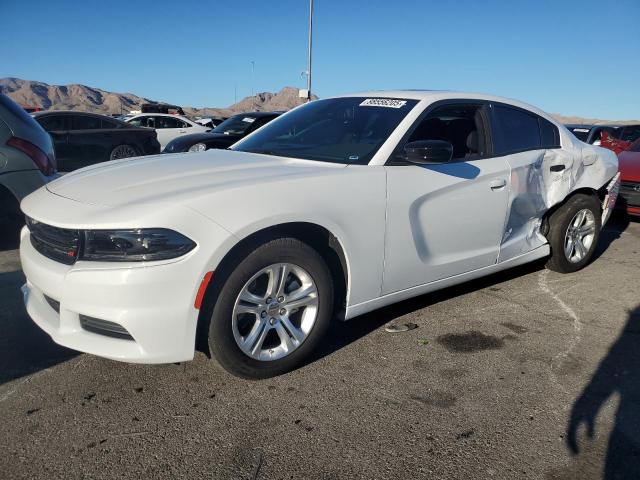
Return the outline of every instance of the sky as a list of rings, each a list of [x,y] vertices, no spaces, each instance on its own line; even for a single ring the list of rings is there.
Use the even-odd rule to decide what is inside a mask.
[[[313,92],[321,97],[372,89],[425,88],[489,93],[522,100],[552,113],[613,120],[640,119],[640,0],[526,0],[432,0],[314,0]],[[306,81],[301,72],[307,69],[308,0],[177,1],[155,0],[57,0],[0,0],[0,77],[15,77],[55,84],[79,83],[116,92],[125,92],[185,106],[225,107],[254,92],[276,91],[285,86],[304,88]]]

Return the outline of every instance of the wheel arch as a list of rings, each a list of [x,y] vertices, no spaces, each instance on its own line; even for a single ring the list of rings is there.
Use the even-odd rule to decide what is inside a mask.
[[[258,246],[276,238],[291,237],[306,243],[317,251],[326,263],[330,271],[334,284],[334,317],[344,319],[348,299],[349,285],[349,264],[344,245],[336,235],[324,226],[315,223],[304,221],[293,221],[262,228],[249,233],[233,245],[217,265],[211,281],[206,290],[197,321],[196,340],[196,349],[204,352],[209,355],[207,340],[207,331],[213,307],[226,278],[237,264],[238,260],[245,257]]]
[[[544,214],[542,220],[541,233],[546,237],[549,232],[549,219],[557,210],[567,203],[570,199],[576,195],[581,194],[597,197],[600,202],[602,202],[606,195],[606,186],[604,186],[599,189],[588,187],[579,188],[573,191],[562,200],[548,209]],[[600,208],[602,209],[602,204]]]

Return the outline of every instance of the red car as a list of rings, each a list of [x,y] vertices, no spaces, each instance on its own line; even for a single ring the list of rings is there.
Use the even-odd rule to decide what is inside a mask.
[[[601,141],[600,146],[609,149],[613,151],[618,155],[629,148],[632,142],[630,141],[617,138],[613,137],[609,132],[603,131],[601,135]]]
[[[640,139],[637,139],[625,150],[618,154],[619,162],[619,169],[621,173],[621,185],[616,207],[626,210],[628,214],[640,216]]]

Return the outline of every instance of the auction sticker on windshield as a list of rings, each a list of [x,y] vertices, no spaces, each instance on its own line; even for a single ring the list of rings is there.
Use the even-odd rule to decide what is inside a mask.
[[[363,101],[359,106],[372,106],[377,107],[396,108],[400,108],[404,106],[407,102],[404,100],[389,99],[381,98],[371,98]]]

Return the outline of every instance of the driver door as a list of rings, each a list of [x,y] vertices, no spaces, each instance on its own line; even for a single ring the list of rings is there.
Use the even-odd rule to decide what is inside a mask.
[[[495,158],[490,156],[489,123],[484,102],[464,103],[455,102],[429,109],[408,132],[385,167],[387,174],[387,214],[383,295],[418,286],[493,265],[497,262],[507,212],[510,166],[504,157]],[[453,144],[454,158],[449,164],[415,165],[401,160],[404,144],[418,140],[444,140]]]

